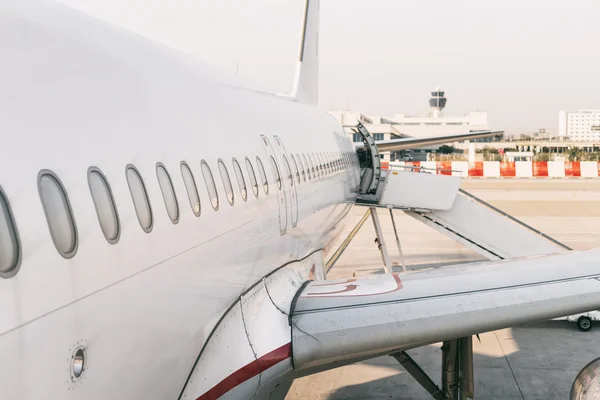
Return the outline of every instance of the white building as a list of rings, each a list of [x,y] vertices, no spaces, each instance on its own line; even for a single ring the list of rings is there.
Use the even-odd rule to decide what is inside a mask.
[[[563,137],[567,137],[574,141],[591,141],[600,140],[600,110],[579,110],[576,112],[568,112],[560,110],[559,113],[559,136]]]
[[[347,133],[352,136],[351,129],[359,120],[373,136],[375,141],[392,139],[404,137],[418,137],[441,136],[464,133],[472,131],[489,130],[486,112],[471,112],[463,116],[446,116],[442,113],[447,101],[444,91],[437,88],[431,94],[429,101],[430,111],[427,116],[408,116],[404,114],[397,114],[390,118],[375,116],[369,116],[349,111],[333,111],[329,113],[345,127]],[[439,146],[434,146],[428,148],[411,151],[416,160],[426,160],[426,154]],[[353,142],[362,142],[359,135],[354,135]],[[384,160],[390,160],[390,153],[383,153]],[[391,160],[395,159],[398,154],[393,154]]]

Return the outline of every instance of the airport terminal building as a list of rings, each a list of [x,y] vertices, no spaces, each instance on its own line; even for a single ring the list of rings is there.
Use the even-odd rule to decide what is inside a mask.
[[[579,110],[576,112],[559,111],[559,137],[568,138],[573,141],[596,141],[600,140],[600,110],[584,109],[586,110]]]
[[[487,112],[471,112],[462,116],[445,116],[443,110],[447,101],[444,91],[437,88],[431,93],[429,100],[430,111],[427,116],[411,116],[403,114],[397,114],[392,117],[370,116],[350,111],[331,111],[330,114],[341,124],[354,142],[362,142],[360,135],[353,134],[352,129],[359,120],[374,137],[375,141],[395,139],[405,137],[419,137],[442,136],[489,129],[487,118]],[[434,150],[439,146],[434,146],[428,148],[413,150],[412,155],[415,160],[426,160],[428,153]],[[400,153],[391,153],[383,153],[383,159],[387,161],[393,161],[400,158]]]

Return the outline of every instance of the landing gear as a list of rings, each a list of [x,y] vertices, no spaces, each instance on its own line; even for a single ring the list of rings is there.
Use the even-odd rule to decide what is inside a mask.
[[[592,326],[592,319],[586,316],[582,316],[578,318],[577,322],[577,326],[580,330],[585,332],[590,330]]]
[[[442,351],[442,386],[440,389],[431,379],[407,353],[403,351],[391,354],[397,361],[401,363],[408,373],[416,379],[422,387],[430,393],[435,400],[461,400],[474,399],[474,382],[473,365],[472,336],[443,342]]]

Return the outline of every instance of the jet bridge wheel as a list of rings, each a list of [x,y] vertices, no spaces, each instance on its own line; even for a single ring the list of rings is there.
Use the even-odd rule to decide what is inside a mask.
[[[577,326],[579,330],[586,332],[590,330],[592,326],[592,319],[586,316],[582,316],[578,318],[577,322]]]

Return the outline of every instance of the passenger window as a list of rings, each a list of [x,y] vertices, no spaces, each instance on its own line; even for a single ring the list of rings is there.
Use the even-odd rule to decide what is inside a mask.
[[[270,159],[271,164],[275,180],[276,183],[279,190],[283,189],[282,188],[282,185],[281,178],[277,164],[273,156],[271,156]]]
[[[257,165],[259,172],[259,174],[263,183],[263,187],[266,194],[268,194],[269,190],[268,182],[265,170],[263,165],[259,157],[257,157]]]
[[[297,153],[295,159],[296,157],[296,162],[301,173],[303,183],[304,182],[306,182],[306,176],[305,167],[302,160],[302,157]]]
[[[99,169],[93,167],[88,170],[88,182],[90,191],[95,208],[98,220],[102,231],[107,241],[114,245],[118,240],[120,232],[120,225],[117,211],[111,189],[106,179]]]
[[[320,158],[318,153],[314,154],[316,162],[316,167],[319,177],[322,177],[323,175],[323,171],[322,162]]]
[[[170,177],[164,165],[159,162],[156,167],[156,170],[159,184],[162,194],[166,209],[170,219],[175,225],[179,220],[179,209],[176,196],[172,182]]]
[[[8,201],[0,187],[0,276],[9,277],[15,274],[20,261],[20,247],[16,227]]]
[[[300,173],[299,171],[297,162],[294,155],[292,154],[290,154],[290,156],[292,160],[292,165],[297,179],[297,183],[300,184],[301,182]]]
[[[323,160],[323,158],[320,153],[317,153],[317,159],[319,162],[319,169],[321,172],[321,176],[325,176],[326,173],[325,168],[325,163]]]
[[[70,258],[75,255],[77,247],[77,232],[70,204],[66,192],[56,176],[50,171],[40,171],[38,184],[39,188],[39,192],[51,236],[56,248],[63,257]]]
[[[233,189],[229,174],[227,169],[225,165],[221,159],[219,159],[218,162],[219,171],[220,173],[226,194],[226,197],[230,205],[234,205],[234,196]]]
[[[290,183],[290,187],[293,187],[294,185],[294,181],[290,166],[289,162],[286,156],[284,155],[283,155],[285,174],[285,176],[287,176]]]
[[[316,179],[319,177],[317,175],[318,167],[315,168],[316,163],[315,161],[314,154],[310,153],[309,154],[309,162],[311,166],[312,174],[313,178]]]
[[[241,168],[239,164],[235,158],[233,158],[232,163],[233,163],[234,171],[242,197],[244,201],[247,201],[247,190],[246,185]]]
[[[324,177],[326,174],[326,167],[323,155],[321,154],[323,153],[316,153],[319,162],[319,166],[321,173],[321,175]]]
[[[310,166],[307,159],[306,155],[303,152],[302,156],[303,160],[303,164],[306,168],[306,174],[308,177],[310,182],[311,178],[310,170]],[[306,181],[306,176],[305,179]]]
[[[153,222],[152,212],[146,189],[142,179],[137,170],[130,164],[126,169],[126,177],[139,223],[144,231],[148,233],[152,230]]]
[[[210,168],[204,159],[201,164],[202,171],[210,201],[212,206],[215,211],[219,209],[219,203],[218,194],[213,176]]]
[[[199,217],[201,213],[201,209],[200,200],[195,180],[191,170],[186,162],[182,161],[180,167],[184,183],[188,197],[191,208],[195,216]]]
[[[253,167],[249,159],[246,156],[245,161],[250,181],[255,197],[258,198],[259,193],[257,180],[254,171]]]

